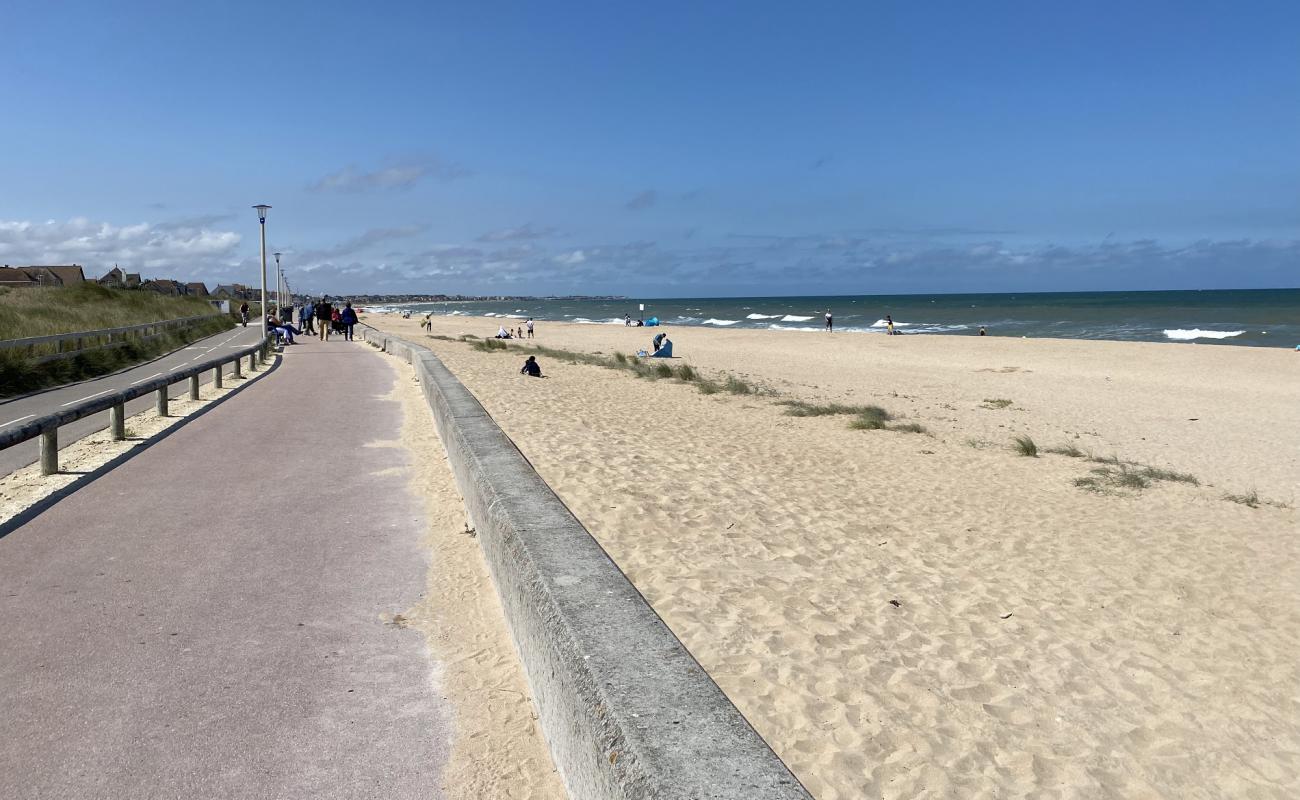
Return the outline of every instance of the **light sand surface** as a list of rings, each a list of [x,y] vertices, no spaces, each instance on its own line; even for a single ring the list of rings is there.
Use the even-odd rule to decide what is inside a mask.
[[[442,789],[447,800],[479,800],[486,797],[507,800],[563,800],[566,796],[540,730],[528,687],[505,626],[504,615],[477,543],[466,528],[466,513],[430,412],[409,365],[402,367],[392,395],[402,403],[405,421],[400,441],[413,455],[412,488],[425,499],[430,526],[424,539],[432,557],[425,594],[420,604],[390,622],[414,626],[426,634],[435,661],[443,665],[436,681],[456,709],[452,753],[443,774]]]
[[[1300,355],[1278,349],[957,337],[837,335],[672,329],[680,359],[710,375],[737,374],[779,393],[779,397],[702,395],[691,386],[543,357],[544,381],[519,376],[520,352],[488,353],[423,336],[416,321],[374,316],[367,321],[427,343],[471,389],[766,739],[818,798],[927,797],[1293,798],[1300,795],[1300,535],[1294,509],[1300,440]],[[1162,482],[1138,493],[1096,494],[1073,486],[1098,465],[1060,456],[1018,457],[1007,446],[1014,434],[1195,474],[1203,485]],[[775,399],[877,403],[930,433],[849,430],[844,417],[789,418]],[[654,330],[538,323],[539,343],[588,352],[628,352],[647,345]],[[497,321],[441,317],[435,335],[492,335]],[[1253,508],[1223,499],[1253,489],[1272,503]],[[986,408],[985,399],[1011,399],[1009,408]]]

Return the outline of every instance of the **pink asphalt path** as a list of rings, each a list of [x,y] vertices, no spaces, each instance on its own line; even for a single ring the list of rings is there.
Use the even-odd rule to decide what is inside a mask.
[[[410,453],[392,443],[400,437],[401,406],[384,398],[398,375],[386,359],[362,343],[302,339],[272,372],[0,538],[0,798],[437,798],[450,740],[450,721],[421,632],[384,622],[419,601],[429,563],[420,543],[425,523],[421,501],[407,490]]]

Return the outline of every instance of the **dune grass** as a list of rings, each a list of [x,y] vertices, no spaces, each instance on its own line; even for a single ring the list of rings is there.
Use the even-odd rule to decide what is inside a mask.
[[[10,397],[107,374],[156,357],[210,335],[233,328],[236,323],[232,316],[218,314],[212,305],[199,298],[165,296],[153,292],[108,289],[89,282],[72,287],[17,289],[0,289],[0,338],[13,339],[113,328],[205,315],[211,318],[186,329],[170,331],[145,341],[129,340],[112,347],[84,351],[70,357],[39,363],[40,357],[56,352],[53,344],[31,352],[25,349],[0,351],[0,397]]]
[[[1021,435],[1013,438],[1013,443],[1012,448],[1019,456],[1038,458],[1039,452],[1036,443],[1028,435]]]
[[[990,409],[1004,409],[1012,405],[1013,401],[1009,399],[999,398],[991,399],[987,398],[983,400],[982,407]]]
[[[1086,452],[1071,444],[1061,444],[1061,445],[1045,448],[1041,452],[1060,455],[1073,458],[1084,458],[1088,455]]]
[[[1262,502],[1256,490],[1253,489],[1248,492],[1239,494],[1229,493],[1225,493],[1223,497],[1226,500],[1252,508],[1257,508]]]
[[[837,403],[817,404],[799,400],[782,400],[777,404],[785,407],[785,414],[790,416],[805,417],[840,415],[858,415],[878,407],[872,406],[850,405]]]
[[[504,341],[496,339],[481,339],[473,342],[471,345],[473,349],[485,352],[496,352],[508,350],[508,345]]]
[[[924,426],[918,423],[912,422],[906,423],[899,423],[887,426],[889,430],[900,432],[924,434],[929,432]]]

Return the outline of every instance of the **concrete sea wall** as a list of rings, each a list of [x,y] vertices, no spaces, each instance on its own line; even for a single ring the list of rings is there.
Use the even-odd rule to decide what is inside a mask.
[[[809,794],[662,621],[597,542],[555,494],[475,398],[427,348],[366,326],[357,326],[364,339],[413,365],[433,415],[503,605],[510,631],[535,698],[542,727],[556,765],[571,797],[745,800],[808,800]]]

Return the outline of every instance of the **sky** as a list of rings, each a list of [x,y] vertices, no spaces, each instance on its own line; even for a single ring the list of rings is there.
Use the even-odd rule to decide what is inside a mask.
[[[1300,277],[1300,4],[1239,2],[503,3],[467,3],[9,3],[3,13],[6,43],[0,55],[0,264],[81,264],[94,276],[116,265],[148,277],[259,284],[258,203],[268,203],[267,252],[279,251],[291,287],[312,293],[603,294],[651,297],[1295,287]]]

